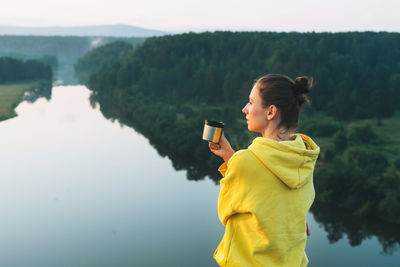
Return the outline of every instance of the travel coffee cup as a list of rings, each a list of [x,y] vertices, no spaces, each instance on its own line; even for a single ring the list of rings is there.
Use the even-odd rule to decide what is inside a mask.
[[[221,137],[224,124],[223,122],[218,122],[207,120],[205,120],[204,130],[203,131],[203,135],[202,139],[205,140],[210,141],[214,143],[219,143]]]

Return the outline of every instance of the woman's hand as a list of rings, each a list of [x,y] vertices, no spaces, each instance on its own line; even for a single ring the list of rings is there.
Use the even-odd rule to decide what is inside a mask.
[[[235,152],[232,148],[230,144],[224,135],[224,133],[223,132],[219,143],[214,143],[209,141],[209,147],[211,151],[212,152],[216,155],[224,159],[225,162],[229,162],[228,161]]]

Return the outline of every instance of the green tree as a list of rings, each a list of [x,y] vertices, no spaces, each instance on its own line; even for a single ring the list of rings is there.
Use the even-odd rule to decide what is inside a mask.
[[[345,151],[347,147],[347,139],[345,134],[344,131],[340,130],[341,131],[336,132],[333,137],[334,148],[336,152],[337,153],[341,153]]]
[[[376,118],[379,121],[383,119],[384,118],[393,116],[394,112],[394,109],[391,102],[387,91],[382,89],[378,89],[373,91],[370,93],[370,103],[369,107],[370,107],[371,116]]]

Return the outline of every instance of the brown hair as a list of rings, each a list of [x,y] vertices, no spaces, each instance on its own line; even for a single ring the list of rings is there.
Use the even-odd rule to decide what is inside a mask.
[[[274,105],[280,110],[280,121],[277,128],[284,126],[288,130],[296,129],[298,126],[299,113],[304,103],[310,104],[310,101],[306,95],[311,90],[313,79],[309,79],[305,76],[296,78],[295,81],[284,75],[274,74],[269,74],[260,78],[256,81],[264,106],[267,107]]]

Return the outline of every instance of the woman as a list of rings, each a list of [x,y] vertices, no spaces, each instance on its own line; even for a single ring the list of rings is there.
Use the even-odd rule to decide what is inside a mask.
[[[320,149],[308,136],[301,134],[291,134],[290,131],[297,128],[300,109],[304,103],[309,102],[306,95],[311,90],[311,82],[305,77],[299,77],[294,81],[283,75],[270,74],[258,79],[255,83],[250,93],[249,102],[242,110],[246,117],[249,131],[260,132],[263,137],[257,137],[247,149],[235,153],[223,134],[219,144],[209,143],[210,150],[225,161],[219,169],[223,177],[220,182],[221,187],[218,202],[218,212],[220,220],[226,227],[224,236],[213,256],[220,266],[285,266],[290,267],[307,265],[308,261],[305,251],[306,241],[306,215],[314,199],[315,193],[313,185],[313,171]]]

